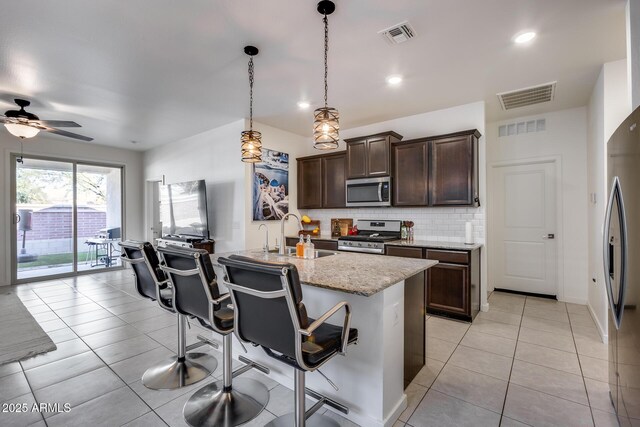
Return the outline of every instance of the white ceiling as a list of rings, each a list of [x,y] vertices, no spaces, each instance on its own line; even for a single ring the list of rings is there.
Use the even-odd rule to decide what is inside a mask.
[[[322,103],[322,68],[323,28],[314,0],[194,0],[190,1],[160,0],[68,0],[50,1],[24,0],[4,3],[0,20],[0,110],[9,109],[14,96],[32,99],[31,111],[44,119],[74,120],[84,126],[76,131],[94,137],[96,143],[142,150],[193,135],[248,115],[247,57],[241,49],[251,43],[262,50],[256,58],[255,120],[311,137],[312,109]],[[337,10],[330,18],[329,105],[339,109],[343,129],[481,100],[487,101],[487,118],[491,120],[585,105],[602,63],[626,57],[624,0],[336,0]],[[495,93],[558,80],[556,99],[549,104],[502,112]],[[408,18],[418,36],[404,44],[391,46],[376,32]],[[528,46],[515,46],[511,41],[513,34],[525,29],[537,30],[539,37]],[[401,87],[387,87],[385,77],[391,73],[405,76]],[[295,104],[300,100],[312,101],[311,110],[301,112]]]

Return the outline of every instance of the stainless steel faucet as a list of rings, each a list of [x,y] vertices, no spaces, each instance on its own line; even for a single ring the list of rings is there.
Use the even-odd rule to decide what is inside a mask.
[[[261,223],[258,229],[260,230],[263,227],[265,227],[266,234],[265,238],[265,242],[263,246],[263,251],[265,252],[269,252],[269,230],[267,225],[263,223],[262,225]]]
[[[299,230],[302,230],[303,228],[302,224],[299,217],[295,214],[291,213],[287,213],[282,217],[281,222],[281,233],[280,238],[279,255],[285,255],[285,246],[284,225],[289,216],[293,216],[294,217],[298,220],[299,226]]]

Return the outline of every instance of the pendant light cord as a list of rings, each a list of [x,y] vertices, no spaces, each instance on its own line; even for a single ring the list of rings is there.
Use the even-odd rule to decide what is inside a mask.
[[[328,79],[328,65],[327,67],[328,59],[328,44],[329,40],[328,29],[328,19],[326,13],[323,18],[324,24],[324,33],[325,31],[324,40],[324,98],[325,108],[327,108]]]
[[[248,69],[250,88],[250,129],[252,132],[253,119],[252,114],[253,116],[253,96],[254,74],[254,68],[253,57],[250,57],[250,59],[248,65]],[[325,98],[326,100],[326,95]]]

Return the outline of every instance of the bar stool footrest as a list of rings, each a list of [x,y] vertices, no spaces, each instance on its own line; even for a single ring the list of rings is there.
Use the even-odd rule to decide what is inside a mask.
[[[240,355],[238,359],[246,365],[235,370],[232,375],[234,378],[238,376],[251,369],[256,369],[266,374],[270,374],[270,369],[267,367],[251,360],[241,355]]]

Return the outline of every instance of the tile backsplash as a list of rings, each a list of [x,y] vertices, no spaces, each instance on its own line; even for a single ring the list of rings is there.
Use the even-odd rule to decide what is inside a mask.
[[[485,243],[485,212],[484,207],[440,207],[418,208],[392,208],[315,209],[299,210],[314,220],[321,220],[321,234],[331,234],[330,226],[331,218],[348,218],[370,220],[380,219],[409,220],[414,222],[414,235],[416,240],[425,240],[455,242],[464,242],[465,236],[465,223],[470,220],[473,225],[475,243]]]

